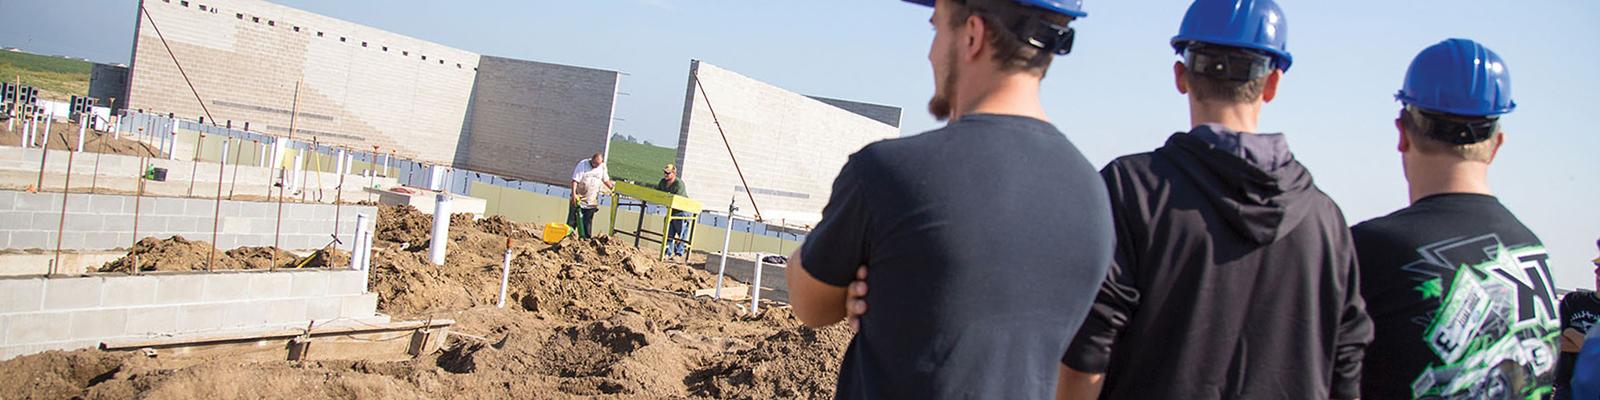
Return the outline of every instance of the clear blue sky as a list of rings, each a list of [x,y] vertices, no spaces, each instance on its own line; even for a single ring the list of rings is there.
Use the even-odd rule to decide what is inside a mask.
[[[1503,56],[1512,70],[1519,109],[1504,120],[1508,140],[1491,172],[1491,183],[1502,200],[1542,237],[1550,250],[1558,286],[1593,288],[1590,259],[1597,256],[1594,242],[1600,235],[1600,130],[1586,121],[1600,112],[1600,23],[1600,2],[1585,0],[1509,1],[1466,0],[1388,1],[1283,1],[1296,63],[1284,81],[1278,100],[1266,107],[1262,130],[1286,132],[1299,159],[1311,168],[1319,186],[1341,204],[1352,224],[1404,207],[1407,200],[1391,123],[1399,106],[1392,99],[1411,57],[1422,48],[1450,36],[1482,41]],[[617,111],[617,131],[669,146],[677,140],[690,59],[701,59],[801,93],[905,107],[904,130],[914,133],[939,126],[923,110],[933,82],[925,57],[932,32],[926,22],[931,10],[892,0],[766,1],[706,0],[481,1],[373,0],[278,0],[288,5],[484,54],[625,71]],[[1157,148],[1170,132],[1187,129],[1186,102],[1172,87],[1170,67],[1175,59],[1168,45],[1188,2],[1181,0],[1087,0],[1090,17],[1075,24],[1080,34],[1074,55],[1057,61],[1045,86],[1045,105],[1058,126],[1098,165],[1119,155]],[[0,0],[0,45],[109,62],[127,62],[131,46],[135,3],[128,0]]]

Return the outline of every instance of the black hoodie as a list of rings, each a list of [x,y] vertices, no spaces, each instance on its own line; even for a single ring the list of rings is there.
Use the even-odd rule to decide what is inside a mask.
[[[1281,135],[1242,135],[1202,125],[1188,134],[1175,134],[1157,151],[1118,158],[1101,170],[1111,198],[1117,243],[1113,264],[1090,313],[1062,361],[1080,372],[1106,373],[1102,399],[1341,399],[1358,397],[1361,359],[1373,332],[1359,293],[1355,253],[1345,222],[1336,204],[1313,185],[1309,172],[1291,155]]]

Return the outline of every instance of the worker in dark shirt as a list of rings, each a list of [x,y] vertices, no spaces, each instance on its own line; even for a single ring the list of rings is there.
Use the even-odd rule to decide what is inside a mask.
[[[1505,138],[1498,119],[1516,106],[1511,98],[1510,72],[1501,57],[1472,40],[1450,39],[1424,49],[1410,65],[1402,89],[1396,96],[1404,106],[1395,122],[1404,175],[1408,183],[1411,205],[1394,213],[1358,224],[1352,228],[1361,264],[1362,292],[1375,325],[1375,339],[1369,348],[1361,392],[1371,398],[1519,399],[1548,397],[1553,374],[1557,327],[1552,280],[1542,242],[1491,194],[1487,180],[1488,170]]]
[[[684,242],[688,221],[682,220],[673,220],[669,225],[668,236],[669,240],[675,240],[668,244],[669,256],[680,256],[685,254],[687,246]],[[677,176],[675,164],[666,164],[663,169],[663,178],[656,184],[655,189],[666,193],[681,196],[686,196],[684,183]],[[688,212],[683,211],[669,210],[673,216],[689,216]]]
[[[1113,263],[1089,315],[1063,358],[1061,398],[1089,399],[1356,399],[1363,351],[1372,333],[1357,286],[1356,260],[1348,229],[1338,206],[1314,185],[1308,169],[1296,161],[1283,134],[1257,133],[1260,110],[1276,97],[1280,81],[1293,60],[1286,48],[1287,22],[1281,9],[1273,0],[1198,0],[1191,5],[1172,44],[1183,58],[1173,66],[1178,92],[1188,95],[1191,130],[1174,134],[1156,151],[1119,157],[1101,170],[1112,204],[1117,237]]]
[[[914,0],[919,4],[935,6],[931,20],[935,33],[929,55],[936,89],[928,111],[948,125],[919,135],[876,142],[851,155],[838,174],[819,223],[789,261],[786,275],[793,312],[803,323],[815,327],[836,323],[846,315],[846,288],[863,264],[869,269],[874,293],[865,300],[876,312],[864,317],[840,367],[836,396],[851,399],[1042,399],[1054,394],[1059,355],[1082,322],[1111,258],[1112,229],[1105,189],[1090,164],[1068,138],[1048,121],[1039,99],[1040,83],[1054,56],[1068,54],[1074,35],[1068,23],[1085,15],[1077,0]]]
[[[1573,398],[1570,392],[1571,383],[1578,356],[1585,344],[1585,337],[1600,325],[1600,295],[1596,291],[1576,290],[1565,295],[1561,300],[1559,306],[1561,336],[1559,342],[1559,350],[1555,386],[1557,400]],[[1593,260],[1597,288],[1600,288],[1600,256]],[[1600,249],[1600,239],[1595,243]]]

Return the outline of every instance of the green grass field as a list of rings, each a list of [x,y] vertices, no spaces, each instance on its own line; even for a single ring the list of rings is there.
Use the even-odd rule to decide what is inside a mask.
[[[39,88],[39,97],[64,101],[75,95],[87,95],[92,64],[88,62],[58,57],[44,56],[18,52],[0,51],[0,80],[15,84],[20,75],[22,84]]]
[[[647,185],[653,185],[661,179],[661,169],[666,165],[675,161],[676,155],[676,149],[635,143],[618,140],[612,140],[610,146],[609,172],[615,180],[630,181]]]

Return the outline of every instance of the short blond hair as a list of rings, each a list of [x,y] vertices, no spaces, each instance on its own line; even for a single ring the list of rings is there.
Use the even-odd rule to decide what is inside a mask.
[[[1495,148],[1495,142],[1501,132],[1498,122],[1494,126],[1494,131],[1484,140],[1469,144],[1455,144],[1447,142],[1428,136],[1425,132],[1432,128],[1434,123],[1433,118],[1441,118],[1425,114],[1419,109],[1409,106],[1401,111],[1400,115],[1402,130],[1414,147],[1423,154],[1443,154],[1452,155],[1468,161],[1489,162],[1493,159]]]

